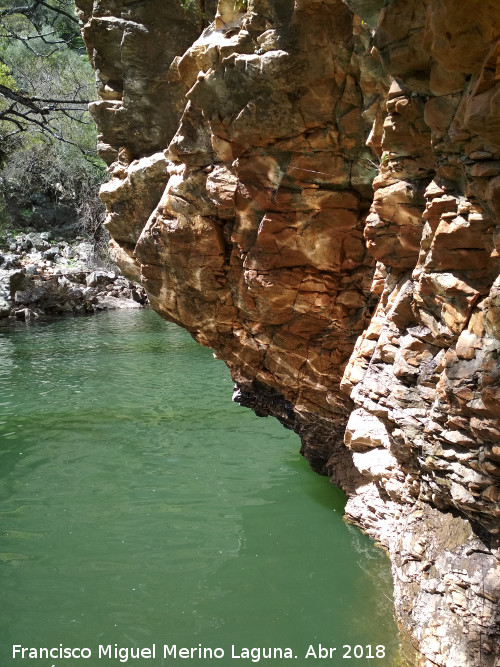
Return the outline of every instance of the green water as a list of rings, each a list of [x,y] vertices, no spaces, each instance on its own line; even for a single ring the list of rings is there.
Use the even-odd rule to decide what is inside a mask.
[[[261,419],[230,401],[232,386],[226,367],[180,329],[162,321],[154,313],[131,311],[22,327],[0,333],[0,667],[141,665],[155,667],[180,664],[244,667],[257,661],[239,656],[244,647],[290,647],[297,659],[261,659],[268,665],[392,665],[397,649],[397,632],[392,616],[390,573],[387,558],[359,531],[342,523],[343,495],[311,470],[298,454],[299,438],[272,419]],[[12,647],[60,647],[89,648],[91,658],[48,659],[12,657]],[[163,657],[163,646],[221,648],[225,657],[203,658]],[[124,660],[99,654],[99,645],[143,649],[143,657]],[[310,645],[320,645],[338,648],[332,659],[305,657]],[[363,658],[343,659],[343,644],[362,647]],[[386,646],[384,658],[368,658],[378,644]],[[147,657],[154,644],[156,658]]]

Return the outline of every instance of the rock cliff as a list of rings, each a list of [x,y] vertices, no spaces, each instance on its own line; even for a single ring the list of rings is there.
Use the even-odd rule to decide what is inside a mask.
[[[154,308],[165,318],[178,323],[227,362],[236,383],[235,399],[262,415],[273,415],[302,436],[302,451],[316,471],[327,474],[348,493],[346,515],[387,548],[393,565],[396,613],[405,635],[418,651],[420,665],[495,667],[498,663],[500,412],[500,8],[495,0],[247,0],[99,0],[77,0],[88,50],[97,73],[100,99],[91,108],[101,132],[100,150],[110,166],[111,179],[102,189],[115,256],[129,276],[142,280]]]

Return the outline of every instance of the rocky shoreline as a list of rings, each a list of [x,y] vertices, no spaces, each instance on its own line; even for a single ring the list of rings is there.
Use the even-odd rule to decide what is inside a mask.
[[[80,237],[68,240],[60,236],[52,237],[52,233],[28,231],[0,239],[0,327],[62,315],[85,315],[105,310],[144,307],[147,303],[147,296],[143,288],[123,277],[118,269],[111,270],[95,257],[91,243]]]

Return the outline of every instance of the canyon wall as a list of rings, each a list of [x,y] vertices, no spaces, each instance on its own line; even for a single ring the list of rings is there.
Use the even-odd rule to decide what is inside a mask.
[[[387,548],[392,562],[397,616],[406,639],[418,650],[418,664],[451,667],[496,667],[500,659],[498,615],[500,580],[498,565],[500,446],[500,8],[495,0],[255,0],[98,0],[77,0],[83,32],[97,76],[100,99],[90,108],[100,128],[100,153],[110,166],[110,181],[102,187],[114,255],[126,274],[143,284],[157,313],[182,326],[227,363],[236,384],[235,399],[261,416],[272,415],[301,435],[302,451],[316,471],[327,475],[349,495],[345,515]]]

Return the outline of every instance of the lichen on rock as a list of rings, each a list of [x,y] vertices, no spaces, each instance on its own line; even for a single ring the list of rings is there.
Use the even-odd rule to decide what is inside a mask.
[[[98,77],[100,100],[91,108],[101,131],[100,146],[113,178],[102,190],[116,257],[130,276],[140,276],[153,306],[163,317],[178,323],[227,362],[237,386],[236,399],[262,415],[272,414],[301,435],[303,453],[317,471],[328,475],[348,493],[347,515],[388,549],[394,571],[396,616],[426,665],[495,665],[499,651],[498,604],[500,581],[498,570],[500,423],[500,293],[499,270],[500,246],[500,9],[494,0],[458,3],[447,0],[249,0],[246,7],[231,0],[205,3],[206,21],[196,3],[166,0],[137,3],[115,0],[94,4],[78,0],[84,35]]]

